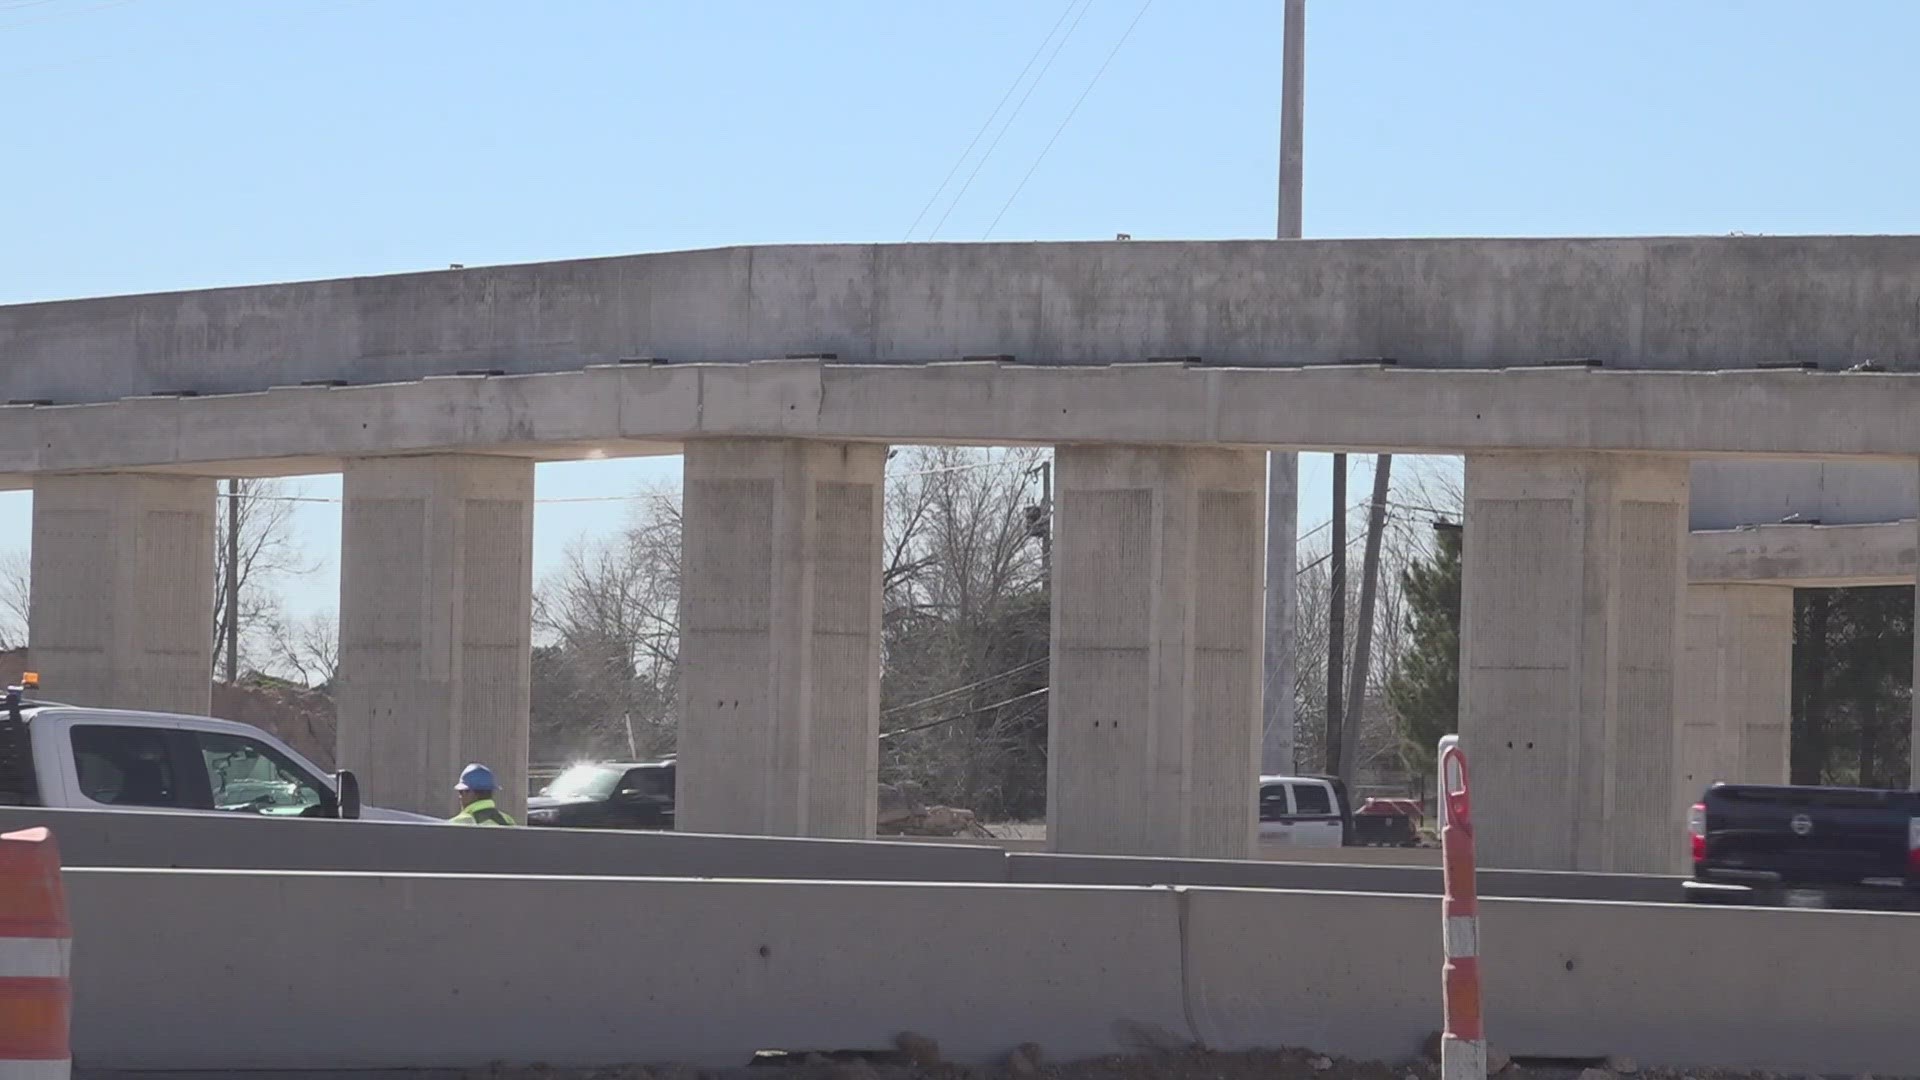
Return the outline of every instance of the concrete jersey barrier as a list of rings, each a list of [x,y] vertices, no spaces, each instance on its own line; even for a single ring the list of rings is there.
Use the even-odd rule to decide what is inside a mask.
[[[1178,910],[1167,890],[1051,890],[985,886],[80,869],[69,873],[75,923],[76,1065],[99,1070],[204,1070],[481,1068],[493,1063],[584,1067],[648,1061],[744,1067],[758,1050],[885,1049],[903,1030],[933,1034],[951,1061],[996,1061],[1024,1040],[1040,1041],[1057,1057],[1084,1057],[1185,1042]]]
[[[550,829],[470,830],[420,825],[229,816],[0,808],[0,831],[46,825],[56,829],[68,866],[92,867],[629,876],[1102,885],[1162,885],[1438,894],[1441,882],[1437,866],[1181,859],[1004,852],[993,846]],[[1484,896],[1673,902],[1681,897],[1680,879],[1657,876],[1485,870],[1479,879]]]
[[[1221,1050],[1293,1045],[1366,1059],[1407,1060],[1439,1023],[1437,901],[1424,896],[1219,889],[82,869],[66,872],[74,929],[74,1056],[78,1068],[176,1070],[455,1068],[499,1063],[744,1065],[757,1050],[879,1050],[904,1030],[932,1036],[955,1063],[988,1064],[1029,1039],[1060,1059],[1194,1043]],[[1627,1055],[1649,1064],[1809,1073],[1900,1073],[1914,1062],[1905,1002],[1920,954],[1920,916],[1529,900],[1482,901],[1487,1025],[1492,1044],[1516,1056],[1571,1058]]]
[[[1217,887],[1440,895],[1442,874],[1438,866],[1215,860],[1048,854],[1010,853],[1007,857],[1009,882],[1020,884],[1150,885],[1163,884]],[[1481,895],[1544,899],[1583,899],[1652,903],[1679,902],[1682,897],[1681,879],[1667,876],[1483,869],[1478,876]]]
[[[669,877],[746,877],[784,879],[1004,882],[1004,856],[997,848],[798,838],[549,829],[470,829],[447,826],[273,818],[245,815],[189,815],[0,807],[0,832],[46,824],[56,832],[68,866],[543,875],[599,875]]]

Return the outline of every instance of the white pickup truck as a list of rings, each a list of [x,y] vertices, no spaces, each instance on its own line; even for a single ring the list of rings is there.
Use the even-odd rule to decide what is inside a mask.
[[[0,805],[171,813],[238,813],[403,822],[432,822],[440,819],[399,811],[360,806],[358,781],[349,771],[329,775],[272,735],[246,724],[206,717],[78,707],[23,699],[20,687],[13,687],[0,707]]]

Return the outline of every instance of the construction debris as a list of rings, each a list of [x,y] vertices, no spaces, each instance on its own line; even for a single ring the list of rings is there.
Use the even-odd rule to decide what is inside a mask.
[[[965,836],[991,838],[994,834],[980,823],[971,810],[926,804],[920,786],[910,783],[880,786],[877,831],[879,835],[949,837]]]

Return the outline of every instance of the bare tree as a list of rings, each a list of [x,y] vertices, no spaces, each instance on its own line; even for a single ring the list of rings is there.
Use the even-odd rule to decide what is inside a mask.
[[[677,627],[681,547],[681,521],[678,491],[656,489],[643,493],[628,526],[617,535],[600,541],[578,540],[567,549],[560,567],[541,582],[534,601],[534,627],[543,644],[535,654],[535,754],[628,752],[628,730],[633,731],[633,751],[665,752],[673,747],[676,721],[675,688],[679,642]]]
[[[231,495],[223,493],[216,521],[213,655],[222,658],[230,642],[235,643],[246,667],[261,667],[283,658],[279,640],[284,622],[280,609],[279,586],[285,578],[310,573],[314,565],[307,560],[293,529],[294,494],[284,481],[273,479],[241,479],[234,482]],[[233,555],[238,596],[237,610],[230,612],[226,589],[230,551]],[[229,544],[230,526],[236,534]]]
[[[339,661],[339,639],[337,617],[331,612],[319,612],[300,619],[274,621],[270,638],[273,646],[273,658],[279,668],[292,674],[309,688],[330,688],[337,676]]]
[[[14,649],[27,645],[30,622],[30,581],[31,559],[27,551],[16,551],[0,556],[0,649]]]
[[[932,797],[1000,815],[1037,813],[1044,799],[1048,607],[1042,555],[1046,524],[1036,491],[1038,470],[1047,462],[1044,451],[917,447],[898,452],[888,479],[888,521],[883,680],[883,778],[918,784]]]
[[[1384,703],[1385,688],[1406,650],[1406,603],[1400,585],[1405,567],[1431,553],[1433,542],[1432,523],[1437,519],[1459,521],[1463,493],[1459,458],[1399,457],[1385,505],[1375,608],[1370,621],[1374,640],[1362,674],[1354,642],[1349,642],[1342,656],[1361,692],[1348,701],[1349,717],[1359,717],[1354,772],[1359,785],[1396,785],[1404,775],[1398,732]],[[1328,614],[1332,592],[1328,530],[1312,532],[1300,545],[1296,634],[1296,732],[1298,759],[1303,769],[1326,762],[1323,684],[1329,650]],[[1347,589],[1351,594],[1359,582],[1349,578]],[[1361,507],[1348,507],[1356,516]]]

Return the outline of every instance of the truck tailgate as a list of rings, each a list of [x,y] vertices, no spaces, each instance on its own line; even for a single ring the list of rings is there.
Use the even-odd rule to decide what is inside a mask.
[[[1748,870],[1777,874],[1784,882],[1851,884],[1870,879],[1904,879],[1907,872],[1909,819],[1913,809],[1910,793],[1862,789],[1723,786],[1712,789],[1707,796],[1707,867],[1737,871]]]

